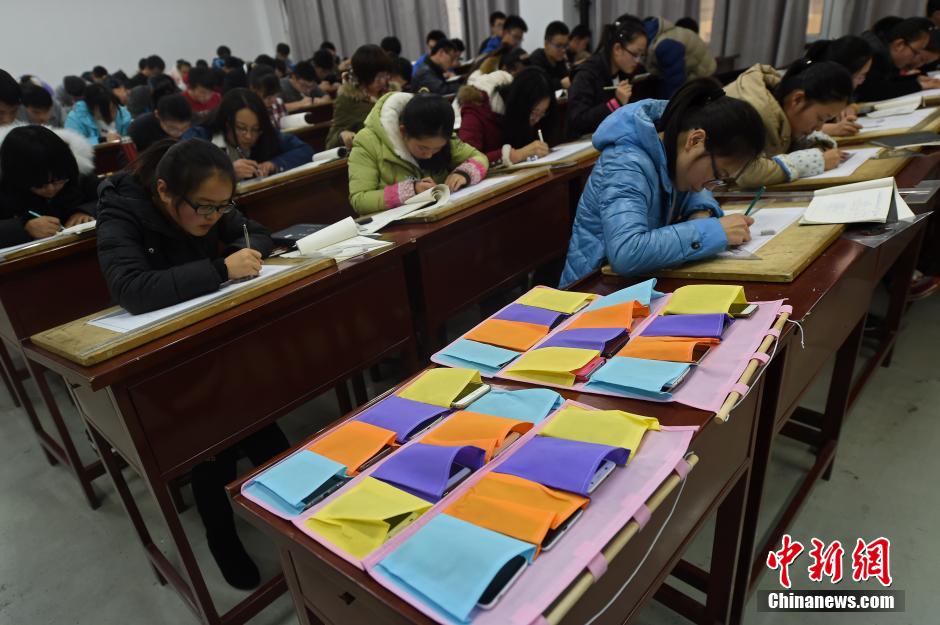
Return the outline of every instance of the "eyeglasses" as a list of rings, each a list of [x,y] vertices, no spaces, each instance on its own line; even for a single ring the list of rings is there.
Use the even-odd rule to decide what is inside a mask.
[[[201,216],[211,216],[217,213],[224,215],[231,212],[236,207],[236,203],[233,199],[226,203],[218,205],[206,204],[198,204],[187,198],[183,197],[184,201],[191,206],[195,213]]]
[[[709,155],[714,178],[704,183],[705,188],[712,190],[718,188],[723,188],[735,184],[736,176],[728,178],[723,178],[718,171],[717,165],[714,154],[710,153]]]
[[[234,129],[235,133],[246,136],[253,136],[262,134],[262,129],[258,127],[250,128],[239,124],[235,124]]]
[[[625,47],[622,49],[628,54],[634,58],[638,63],[642,63],[643,59],[643,54],[634,52]]]

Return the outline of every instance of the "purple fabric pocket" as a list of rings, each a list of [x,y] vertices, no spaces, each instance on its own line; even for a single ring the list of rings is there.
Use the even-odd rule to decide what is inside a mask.
[[[436,502],[442,498],[455,463],[467,467],[474,471],[483,466],[485,453],[482,449],[472,446],[456,446],[452,447],[415,443],[394,453],[374,471],[371,476],[431,502]]]
[[[569,330],[563,330],[553,335],[537,346],[538,348],[549,347],[563,347],[595,350],[606,353],[622,339],[626,337],[627,330],[618,328],[577,328]]]
[[[725,314],[713,314],[661,315],[653,319],[642,332],[642,336],[665,336],[703,338],[721,338],[724,331],[732,322],[732,316]]]
[[[406,442],[412,433],[430,423],[449,410],[439,406],[419,402],[392,395],[357,415],[355,419],[379,427],[396,432],[396,440],[400,443]]]
[[[559,321],[567,317],[566,314],[541,308],[534,307],[522,304],[511,304],[491,317],[494,319],[498,319],[528,323],[546,326],[550,328],[554,327]]]
[[[549,487],[588,496],[588,488],[601,463],[605,460],[610,460],[621,466],[625,464],[630,452],[623,448],[564,439],[536,436],[514,452],[511,456],[494,469],[495,472],[513,475],[536,482]]]

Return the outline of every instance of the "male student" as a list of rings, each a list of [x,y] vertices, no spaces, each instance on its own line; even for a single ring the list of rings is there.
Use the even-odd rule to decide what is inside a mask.
[[[224,45],[222,45],[217,48],[216,56],[212,62],[212,67],[216,68],[221,70],[225,64],[225,59],[232,55],[231,51],[229,47]]]
[[[426,52],[419,57],[413,64],[413,73],[417,72],[427,59],[433,49],[439,41],[446,39],[446,35],[440,30],[435,29],[429,32],[426,37]]]
[[[20,84],[6,71],[0,69],[0,127],[13,123],[16,119],[19,113],[22,100],[22,92]]]
[[[591,54],[590,50],[591,36],[591,31],[586,25],[580,24],[571,29],[567,51],[568,62],[572,66],[577,65],[590,58]]]
[[[217,84],[215,74],[210,68],[197,65],[189,72],[188,83],[184,96],[190,105],[196,117],[204,117],[221,103],[221,96],[215,89]]]
[[[482,42],[479,48],[478,54],[488,54],[498,47],[502,37],[503,31],[503,26],[506,19],[506,14],[500,11],[494,11],[489,15],[490,36]]]
[[[178,139],[190,128],[193,116],[193,111],[184,94],[170,94],[160,98],[154,112],[144,114],[134,119],[129,128],[128,133],[140,153],[158,141],[169,138]]]
[[[65,117],[60,106],[55,102],[47,90],[41,86],[28,80],[21,83],[22,95],[22,107],[17,119],[28,124],[43,125],[59,128],[63,126]]]
[[[460,86],[458,81],[447,81],[446,74],[456,63],[459,56],[459,51],[452,41],[445,38],[439,41],[432,50],[430,55],[420,68],[415,72],[410,85],[411,90],[416,93],[423,87],[427,88],[430,92],[442,95],[447,95],[456,93]]]
[[[519,15],[508,15],[503,25],[503,33],[501,38],[500,45],[513,49],[520,47],[522,43],[524,36],[528,29],[526,22]]]
[[[274,58],[281,59],[286,64],[288,68],[292,67],[293,63],[290,58],[290,46],[287,44],[282,42],[277,44],[276,49],[276,57]]]
[[[570,80],[566,54],[569,36],[569,29],[563,22],[553,21],[546,27],[543,47],[536,50],[529,55],[529,64],[543,68],[548,75],[554,89],[567,89],[570,85]]]
[[[329,96],[335,97],[339,87],[340,81],[336,73],[336,58],[334,53],[328,49],[321,48],[312,56],[312,62],[316,75],[320,91]]]
[[[321,91],[317,84],[318,75],[313,65],[306,61],[301,61],[295,65],[289,76],[281,80],[281,97],[284,101],[287,112],[291,113],[311,105],[329,102],[330,98]]]

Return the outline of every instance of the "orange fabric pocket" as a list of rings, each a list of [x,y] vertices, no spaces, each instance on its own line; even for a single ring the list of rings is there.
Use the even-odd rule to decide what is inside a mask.
[[[513,350],[523,352],[529,349],[547,334],[549,329],[541,325],[498,319],[488,319],[465,335],[464,338]]]
[[[697,362],[711,346],[720,345],[720,340],[712,338],[662,337],[649,337],[639,336],[634,338],[615,355],[642,359],[690,363]]]
[[[357,474],[361,466],[387,446],[395,447],[396,433],[392,431],[359,421],[349,421],[305,448],[347,466],[347,475],[353,476]]]
[[[454,413],[420,439],[421,443],[444,446],[456,446],[471,445],[486,451],[485,460],[488,462],[510,434],[515,433],[522,435],[533,427],[533,423],[467,411],[459,411]]]
[[[632,329],[633,322],[649,315],[649,308],[633,301],[581,313],[575,320],[565,327],[565,329],[586,328],[623,328],[628,330]]]

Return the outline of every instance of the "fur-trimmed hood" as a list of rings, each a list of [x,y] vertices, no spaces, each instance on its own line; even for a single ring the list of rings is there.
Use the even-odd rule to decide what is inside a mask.
[[[89,143],[85,137],[78,133],[69,129],[48,127],[68,144],[76,160],[80,174],[91,175],[95,173],[94,152],[93,146]],[[9,132],[16,127],[28,125],[22,122],[15,122],[0,127],[0,146]]]
[[[418,163],[406,147],[399,128],[401,113],[414,94],[399,92],[387,94],[380,99],[373,108],[366,120],[364,126],[371,129],[381,141],[390,147],[396,156],[402,160],[411,164],[420,169]]]
[[[499,70],[486,74],[477,69],[468,77],[467,84],[459,89],[457,99],[460,105],[481,103],[488,97],[490,106],[494,113],[501,115],[505,115],[505,104],[497,89],[512,83],[513,78],[511,74],[503,70]]]

